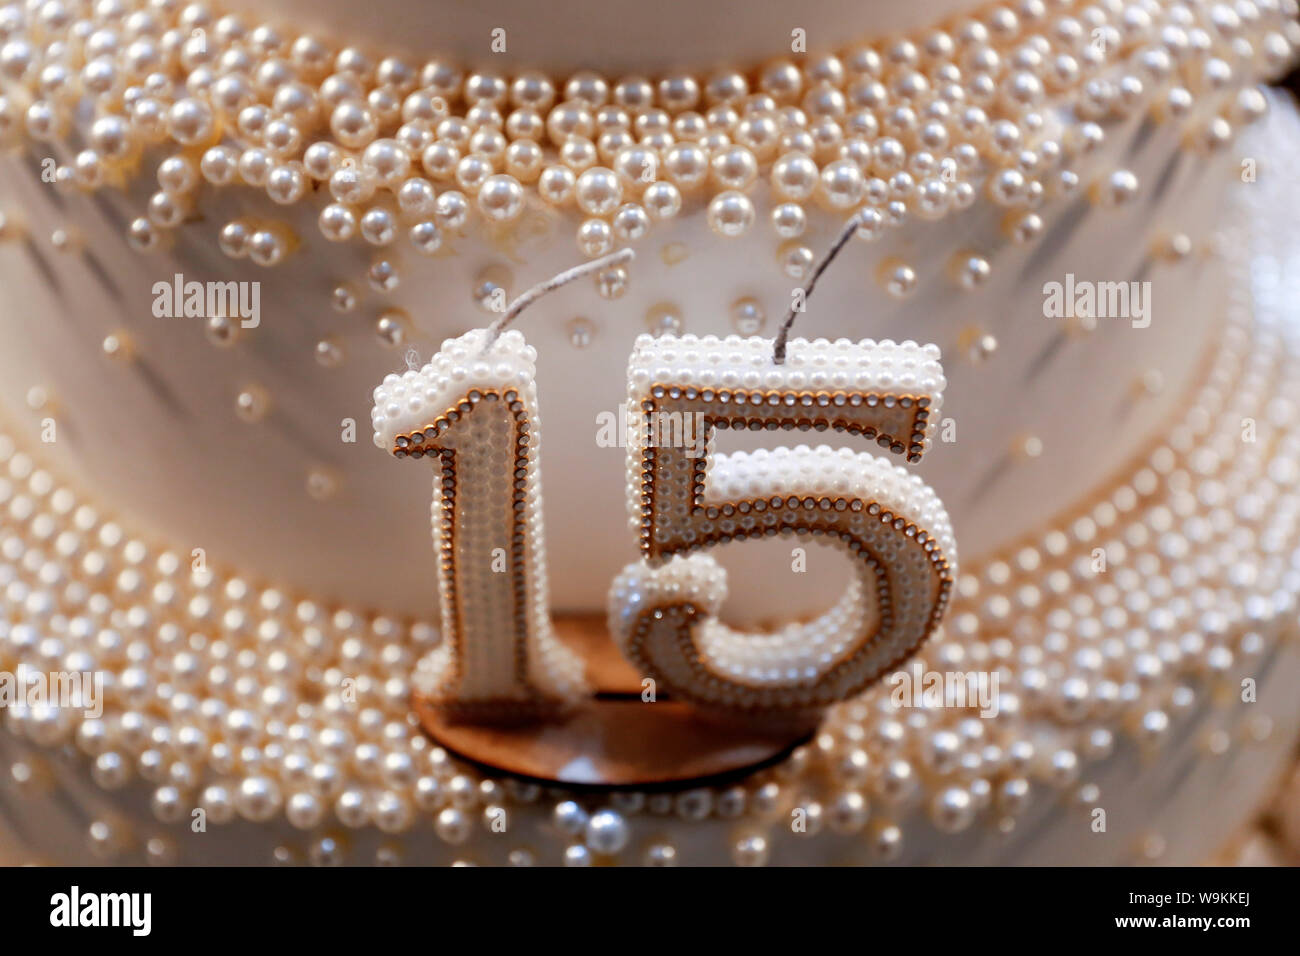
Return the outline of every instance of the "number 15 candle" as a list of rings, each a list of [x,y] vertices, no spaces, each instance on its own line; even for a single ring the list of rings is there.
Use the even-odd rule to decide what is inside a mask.
[[[629,363],[630,404],[641,416],[629,453],[627,494],[644,559],[619,574],[611,590],[611,631],[630,661],[670,695],[708,707],[746,711],[811,711],[854,694],[914,651],[939,622],[955,575],[955,541],[941,501],[917,476],[861,449],[801,446],[727,455],[715,451],[719,431],[740,429],[836,433],[914,462],[921,458],[936,426],[943,382],[937,347],[910,343],[793,340],[785,364],[772,363],[773,341],[760,338],[640,337]],[[492,342],[486,329],[447,341],[424,369],[389,376],[375,392],[376,441],[399,458],[431,459],[434,484],[432,522],[441,589],[443,644],[420,664],[415,686],[450,713],[471,720],[517,720],[559,711],[585,695],[581,661],[554,637],[547,600],[540,469],[541,435],[533,350],[513,329]],[[797,534],[838,546],[858,571],[843,599],[819,618],[769,634],[734,632],[715,617],[726,590],[723,569],[701,551],[718,543]],[[664,416],[694,417],[707,435],[703,455],[696,442],[658,444]]]
[[[641,335],[629,360],[627,388],[636,425],[627,465],[627,498],[642,557],[616,577],[610,591],[609,630],[630,663],[671,697],[732,714],[787,714],[799,720],[860,691],[915,650],[939,624],[955,578],[956,547],[948,517],[936,494],[916,476],[859,448],[790,447],[722,455],[715,447],[720,430],[833,432],[917,463],[929,446],[938,421],[944,380],[937,346],[913,343],[788,340],[793,308],[775,339]],[[420,663],[414,682],[419,692],[455,720],[514,721],[557,714],[587,695],[582,660],[555,637],[549,613],[541,500],[541,433],[533,350],[518,331],[501,332],[522,309],[548,291],[632,253],[626,249],[560,274],[526,292],[490,327],[447,341],[424,369],[388,376],[374,394],[375,443],[399,457],[434,460],[433,535],[438,561],[444,643]],[[843,598],[819,618],[764,635],[735,631],[716,618],[725,594],[725,572],[704,550],[718,544],[778,535],[808,536],[844,550],[857,571]],[[850,219],[804,290],[806,295],[858,226]]]

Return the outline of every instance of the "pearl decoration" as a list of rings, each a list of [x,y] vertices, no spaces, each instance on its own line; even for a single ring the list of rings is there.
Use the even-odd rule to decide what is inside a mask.
[[[405,343],[406,337],[407,318],[401,310],[395,309],[388,309],[376,319],[375,331],[380,343],[389,348],[395,348]]]
[[[480,188],[477,199],[479,211],[491,222],[507,222],[518,217],[523,211],[525,195],[522,185],[512,176],[501,174],[488,177]]]
[[[566,331],[569,342],[576,348],[586,348],[591,342],[595,333],[595,326],[589,319],[579,317],[571,320],[566,324]]]
[[[236,399],[236,411],[240,419],[250,424],[262,421],[270,411],[270,399],[268,393],[263,387],[256,385],[250,385],[240,391]]]
[[[744,194],[734,191],[729,191],[720,194],[711,201],[708,210],[708,220],[710,228],[717,234],[729,238],[734,238],[744,234],[752,227],[755,219],[755,212],[752,202]]]
[[[607,856],[618,854],[626,847],[630,838],[630,831],[626,822],[620,814],[612,810],[605,809],[592,814],[585,827],[585,843],[595,853]]]
[[[774,197],[773,225],[782,240],[802,235],[801,204],[811,201],[846,212],[889,191],[882,211],[895,225],[910,215],[933,220],[970,205],[986,168],[986,193],[1003,205],[1035,204],[1045,192],[1041,164],[1095,151],[1105,138],[1102,123],[1149,106],[1163,118],[1189,122],[1198,100],[1222,101],[1221,114],[1203,117],[1191,138],[1207,148],[1222,148],[1238,126],[1261,118],[1266,102],[1238,64],[1257,58],[1265,71],[1281,68],[1298,39],[1275,4],[1222,33],[1214,10],[1160,3],[1150,7],[1089,8],[1088,26],[1064,16],[1048,29],[1047,17],[992,16],[996,33],[977,27],[899,39],[886,57],[868,46],[850,56],[773,61],[759,69],[756,94],[743,74],[725,71],[705,79],[681,72],[650,81],[579,73],[561,84],[533,71],[512,77],[460,72],[436,59],[420,71],[392,56],[376,62],[349,47],[335,59],[311,36],[247,46],[247,37],[272,38],[271,30],[209,29],[200,44],[190,33],[189,8],[139,15],[124,49],[113,32],[70,17],[15,22],[6,46],[8,75],[21,92],[4,98],[0,134],[46,140],[61,138],[78,86],[62,55],[69,42],[87,43],[79,87],[99,101],[123,90],[121,110],[99,112],[88,130],[88,148],[60,178],[94,190],[144,146],[166,141],[203,151],[199,162],[204,183],[230,185],[236,173],[286,206],[305,198],[307,176],[325,182],[361,222],[419,167],[432,181],[460,187],[408,209],[458,233],[474,215],[489,223],[514,221],[532,187],[543,203],[560,206],[574,200],[585,215],[606,219],[637,191],[651,222],[677,216],[684,192],[709,187],[710,223],[724,236],[748,230],[747,192],[764,177]],[[1049,97],[1070,99],[1075,112],[1058,139],[1046,139],[1042,107]],[[1137,184],[1118,172],[1093,188],[1102,205],[1127,201]],[[630,212],[618,228],[620,240],[633,241],[651,225]],[[194,162],[178,153],[163,192],[188,193],[177,164]],[[1107,39],[1107,55],[1086,41],[1085,28]],[[327,235],[343,242],[336,217],[320,222]],[[844,66],[856,56],[872,64],[862,72]],[[228,133],[240,143],[214,143]]]
[[[762,329],[766,320],[766,314],[760,303],[752,298],[747,297],[735,300],[730,307],[730,314],[733,327],[743,336],[752,336],[758,334]]]

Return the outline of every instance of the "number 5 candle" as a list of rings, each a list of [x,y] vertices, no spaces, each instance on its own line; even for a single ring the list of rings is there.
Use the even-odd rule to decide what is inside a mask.
[[[911,654],[938,624],[955,576],[955,544],[948,517],[936,494],[918,477],[867,452],[819,445],[723,454],[715,450],[719,430],[832,431],[915,462],[920,460],[935,429],[944,381],[937,346],[904,342],[792,341],[784,364],[776,364],[770,338],[640,336],[629,364],[629,406],[641,414],[628,456],[628,504],[645,560],[624,569],[611,590],[610,627],[627,657],[671,696],[730,711],[813,712],[856,693]],[[767,634],[747,634],[727,627],[715,615],[725,595],[725,573],[710,556],[695,553],[721,543],[775,536],[797,534],[837,546],[853,561],[857,574],[842,599],[821,617]],[[703,456],[696,445],[662,444],[662,421],[697,421],[707,437]],[[790,580],[774,573],[773,586],[789,586]]]

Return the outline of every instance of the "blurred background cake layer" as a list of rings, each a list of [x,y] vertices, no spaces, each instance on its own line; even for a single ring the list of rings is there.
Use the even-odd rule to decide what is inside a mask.
[[[704,3],[683,2],[597,4],[580,0],[553,0],[542,9],[527,0],[499,0],[489,4],[463,0],[386,0],[373,4],[279,0],[270,4],[236,0],[227,7],[257,20],[291,23],[298,28],[421,56],[434,51],[469,67],[491,69],[540,69],[565,74],[585,69],[630,74],[724,65],[746,68],[795,43],[801,30],[807,52],[830,52],[859,37],[882,36],[924,27],[971,9],[970,0],[940,0],[914,5],[878,0],[816,0],[793,7],[779,0],[710,0]]]

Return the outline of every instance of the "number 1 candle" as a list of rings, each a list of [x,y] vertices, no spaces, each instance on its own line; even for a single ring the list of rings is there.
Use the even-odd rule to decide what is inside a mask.
[[[586,694],[582,660],[555,638],[548,609],[540,463],[541,433],[535,378],[535,351],[518,331],[506,331],[488,345],[496,330],[480,329],[448,341],[424,369],[388,376],[375,392],[374,422],[377,442],[400,458],[430,459],[433,464],[432,530],[439,571],[443,644],[420,662],[414,681],[419,692],[454,717],[474,721],[524,721],[557,713]]]

